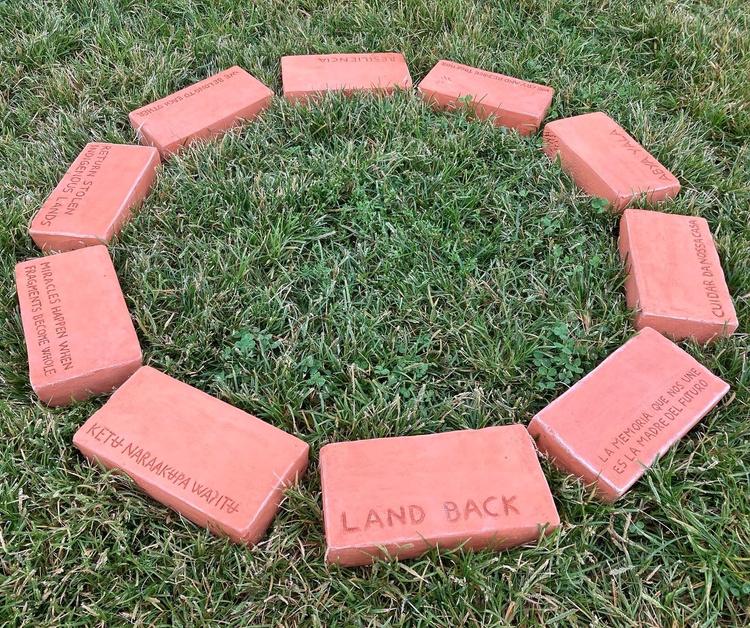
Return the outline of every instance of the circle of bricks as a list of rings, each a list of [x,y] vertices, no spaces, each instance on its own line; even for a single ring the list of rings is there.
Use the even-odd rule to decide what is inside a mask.
[[[193,141],[218,135],[241,122],[253,117],[270,106],[273,95],[271,90],[239,67],[235,66],[134,111],[128,116],[141,143],[155,147],[163,159],[168,157]],[[548,87],[446,61],[440,61],[419,85],[419,92],[429,103],[438,108],[449,109],[466,106],[480,119],[493,119],[494,124],[515,128],[522,136],[537,132],[551,105],[554,90]],[[638,176],[644,179],[650,200],[654,202],[670,198],[678,193],[680,186],[676,178],[608,116],[597,112],[554,121],[545,126],[543,135],[544,151],[552,160],[559,156],[563,167],[584,190],[596,198],[600,196],[616,210],[623,210],[637,197],[627,183],[619,187],[608,182],[604,175],[601,181],[592,179],[589,174],[592,167],[572,147],[579,135],[588,133],[609,139],[618,150],[625,151],[634,163],[638,162],[641,171]],[[81,258],[94,265],[111,265],[111,257],[98,246],[90,246],[98,241],[107,244],[127,217],[131,206],[141,201],[152,183],[159,160],[153,153],[147,154],[144,178],[139,184],[138,193],[130,198],[131,204],[122,208],[115,221],[99,234],[76,236],[84,243],[82,248],[73,247]],[[206,118],[196,132],[195,110],[189,132],[176,130],[171,120],[164,122],[164,116],[169,117],[169,106],[194,98],[221,97],[229,99],[218,105],[233,108],[218,126]],[[319,85],[308,86],[311,60],[307,57],[285,57],[281,60],[285,96],[292,102],[308,102],[318,97],[322,91],[339,91],[320,89]],[[467,80],[492,87],[500,85],[505,92],[525,94],[531,90],[536,97],[534,111],[530,113],[514,111],[512,103],[494,107],[482,99],[465,101],[457,84]],[[64,244],[60,236],[45,230],[56,208],[45,204],[30,225],[30,233],[42,250]],[[409,89],[412,85],[403,55],[382,54],[397,67],[392,88]],[[97,457],[85,437],[92,434],[94,441],[101,442],[102,429],[97,424],[93,432],[90,426],[82,437],[83,426],[74,439],[75,445],[89,457]],[[135,146],[89,144],[82,153],[85,164],[93,161],[97,150],[126,152]],[[135,371],[143,368],[141,351],[133,328],[138,357],[133,353],[126,369],[118,372],[117,376],[128,382]],[[295,474],[307,465],[307,451],[310,447],[305,444],[304,450],[296,446]],[[110,377],[92,384],[92,394],[116,387]],[[671,351],[662,335],[651,331],[642,336],[661,346],[664,351]],[[45,392],[44,386],[34,387],[34,376],[31,372],[32,386],[42,400],[53,400],[60,392]],[[729,387],[716,377],[713,386],[721,398]],[[157,386],[171,387],[169,376],[159,373]],[[360,67],[334,65],[336,72],[359,71]],[[529,430],[538,432],[541,423],[540,414],[535,417]],[[342,562],[360,560],[344,548]],[[236,540],[249,540],[240,529],[229,535]],[[31,271],[21,263],[22,272],[16,276],[28,280]],[[230,98],[244,89],[245,100],[236,103]],[[506,510],[515,508],[512,498],[502,497]],[[484,501],[488,515],[497,512],[490,507],[490,499],[499,499],[494,497]],[[178,507],[168,498],[158,499],[179,511]],[[254,540],[265,531],[264,527],[253,531]],[[326,55],[340,60],[344,57],[355,57],[359,55]],[[608,495],[618,497],[627,489],[612,491]],[[225,495],[223,505],[232,502],[235,513],[237,505]],[[553,505],[555,523],[553,527],[559,526],[559,519]],[[183,392],[192,387],[180,382]],[[318,55],[312,63],[318,63],[325,55]],[[366,55],[369,63],[379,55]],[[419,510],[411,509],[410,516],[419,515]],[[287,71],[290,77],[288,82],[295,87],[287,87]],[[555,450],[540,448],[548,454]],[[113,265],[111,274],[117,283]],[[606,171],[607,164],[601,164],[602,170]],[[717,333],[714,328],[705,333]],[[79,168],[74,176],[81,176]],[[545,411],[555,406],[556,400]],[[386,87],[387,94],[394,90]],[[572,468],[578,463],[570,462]],[[75,161],[71,169],[77,166]],[[399,78],[404,73],[406,78]],[[565,457],[557,452],[558,457]]]

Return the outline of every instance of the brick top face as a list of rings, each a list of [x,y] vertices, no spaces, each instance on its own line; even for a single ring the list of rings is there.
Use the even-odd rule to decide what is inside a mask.
[[[535,132],[544,118],[551,105],[554,93],[554,89],[544,85],[533,83],[497,73],[487,71],[450,61],[440,60],[419,84],[419,90],[428,101],[443,108],[455,108],[464,104],[475,112],[481,119],[493,117],[497,125],[515,128],[524,133]]]
[[[16,265],[16,282],[28,354],[31,385],[41,399],[50,405],[62,405],[110,390],[121,383],[141,365],[140,345],[106,246],[98,245],[26,261]]]
[[[679,180],[610,117],[600,111],[553,121],[547,124],[544,130],[545,152],[552,158],[559,154],[564,167],[588,194],[605,197],[617,210],[623,209],[636,197],[643,194],[653,203],[678,194],[680,187]]]
[[[412,86],[412,81],[404,56],[399,53],[369,53],[365,54],[339,54],[286,56],[281,59],[282,77],[284,96],[291,101],[307,100],[328,91],[342,91],[349,93],[353,91],[370,90],[391,93],[397,88],[406,89]]]
[[[378,547],[386,546],[390,555],[406,558],[417,555],[431,546],[453,547],[466,542],[468,547],[506,547],[537,539],[544,524],[551,530],[560,522],[532,442],[523,426],[511,425],[422,436],[388,438],[331,444],[321,450],[321,474],[328,561],[349,565],[369,563],[374,555],[382,555]]]
[[[259,419],[150,367],[142,367],[76,433],[74,443],[83,453],[108,467],[123,470],[154,498],[180,512],[198,524],[227,535],[237,542],[254,543],[263,533],[277,510],[284,488],[300,475],[307,464],[308,448],[306,443]]]
[[[268,106],[273,95],[272,91],[260,81],[238,66],[234,66],[129,113],[131,124],[143,142],[157,147],[163,156],[173,153],[192,141],[217,135],[242,120],[251,118]]]
[[[87,245],[102,243],[106,244],[130,215],[131,208],[143,200],[154,178],[160,161],[158,152],[154,147],[101,143],[89,143],[80,153],[33,219],[30,226],[30,233],[38,246],[44,250],[67,251]]]
[[[702,418],[729,389],[728,385],[672,342],[653,329],[645,328],[606,359],[599,366],[535,416],[528,429],[538,439],[539,447],[554,457],[558,465],[598,486],[600,494],[607,500],[615,500],[641,477],[648,467]]]
[[[729,335],[737,329],[738,322],[734,306],[726,283],[718,254],[707,221],[701,217],[677,215],[637,209],[627,209],[621,218],[619,247],[629,273],[626,289],[629,305],[638,311],[638,320],[648,321],[660,331],[678,339],[692,337],[702,342],[710,339],[715,335]]]

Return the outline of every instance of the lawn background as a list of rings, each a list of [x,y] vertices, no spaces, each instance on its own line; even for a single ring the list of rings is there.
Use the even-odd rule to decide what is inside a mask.
[[[251,625],[473,625],[478,624],[737,625],[748,621],[750,578],[748,299],[750,295],[750,33],[747,2],[468,1],[52,2],[5,0],[0,8],[0,622],[12,625]],[[287,54],[402,50],[417,83],[441,57],[551,85],[557,90],[548,120],[598,110],[609,113],[681,180],[683,192],[663,210],[705,216],[713,230],[740,319],[740,333],[708,347],[681,345],[733,387],[723,402],[616,505],[600,505],[576,481],[544,464],[563,523],[559,532],[535,546],[498,553],[432,552],[421,559],[352,570],[325,567],[317,451],[328,442],[525,422],[632,335],[616,251],[617,217],[601,210],[540,152],[540,135],[524,138],[456,114],[433,113],[412,92],[389,99],[330,97],[314,108],[293,108],[278,99],[259,120],[167,162],[142,210],[110,248],[148,363],[299,436],[311,444],[312,462],[300,487],[291,490],[265,541],[252,551],[212,536],[140,493],[131,483],[90,466],[71,445],[72,433],[105,399],[54,410],[39,405],[30,389],[12,271],[16,261],[39,255],[27,234],[27,223],[87,141],[134,142],[127,112],[237,63],[280,93],[279,57]]]

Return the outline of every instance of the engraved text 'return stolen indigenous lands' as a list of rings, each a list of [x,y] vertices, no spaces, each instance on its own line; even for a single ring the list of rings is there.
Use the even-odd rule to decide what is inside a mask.
[[[34,242],[44,251],[66,251],[99,244],[108,244],[130,217],[132,210],[144,199],[155,177],[160,160],[158,152],[154,147],[100,143],[88,143],[64,175],[55,189],[32,220],[29,231]]]

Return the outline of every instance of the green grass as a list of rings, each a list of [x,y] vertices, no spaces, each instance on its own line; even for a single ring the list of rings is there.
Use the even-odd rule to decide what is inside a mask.
[[[746,1],[465,1],[190,1],[54,2],[7,0],[0,2],[0,595],[0,624],[21,625],[457,625],[492,624],[706,626],[747,623],[750,609],[750,371],[748,364],[750,305],[750,23]],[[72,433],[105,399],[56,410],[40,406],[30,389],[12,271],[15,262],[39,254],[27,234],[27,223],[86,141],[134,142],[127,112],[230,65],[239,64],[280,93],[279,56],[292,53],[403,50],[417,81],[442,57],[551,85],[557,90],[549,120],[600,109],[613,116],[681,179],[683,192],[663,210],[705,216],[712,227],[740,318],[740,333],[708,347],[681,345],[732,385],[732,393],[616,505],[601,505],[573,479],[544,464],[563,522],[560,531],[539,544],[500,553],[433,552],[417,560],[349,570],[325,567],[317,451],[327,442],[525,422],[578,378],[576,364],[587,372],[632,335],[616,250],[617,218],[597,208],[540,150],[540,137],[523,138],[455,114],[432,113],[411,91],[391,99],[330,97],[314,108],[293,108],[278,99],[262,118],[211,143],[194,147],[164,165],[152,194],[111,250],[148,363],[303,438],[313,448],[309,473],[287,498],[265,541],[252,551],[212,536],[139,492],[132,484],[93,467],[71,446]],[[547,356],[555,369],[538,366],[537,353]]]

